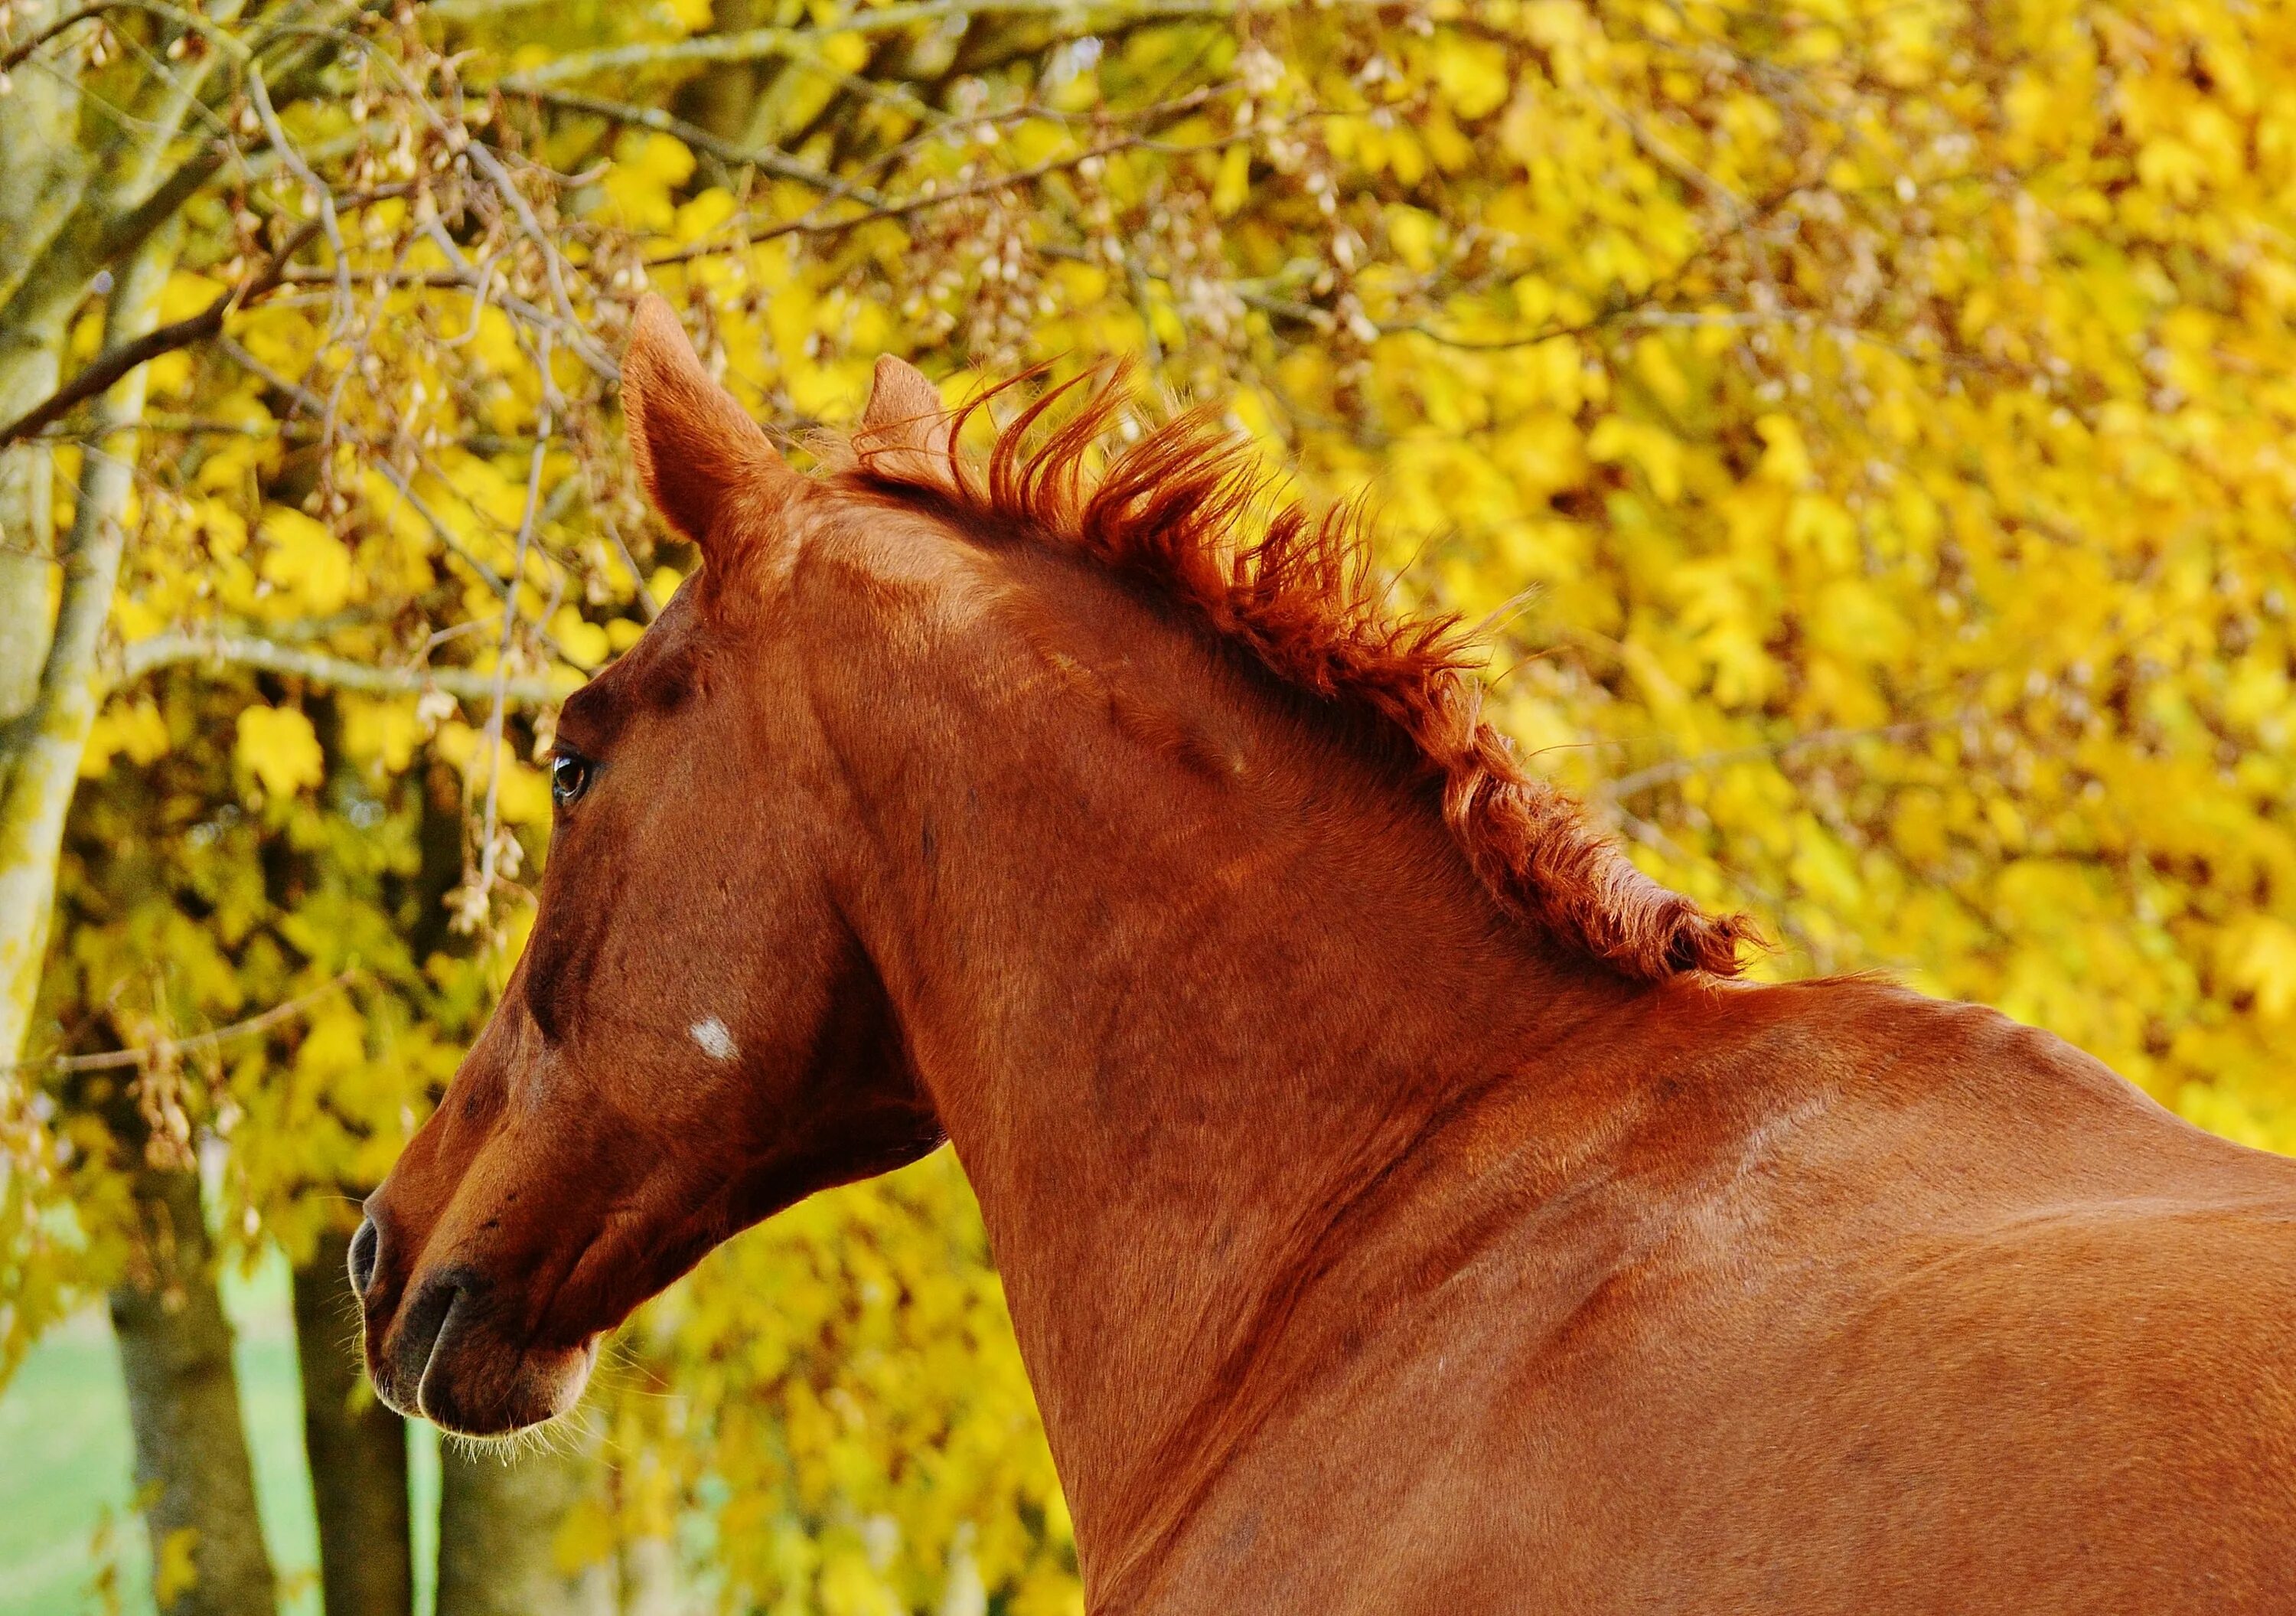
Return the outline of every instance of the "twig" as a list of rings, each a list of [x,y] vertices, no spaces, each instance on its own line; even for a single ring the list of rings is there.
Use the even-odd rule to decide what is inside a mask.
[[[724,138],[660,109],[640,106],[570,91],[538,88],[519,92],[545,104],[672,135],[686,145],[733,166],[754,166],[765,171],[837,195],[849,195],[873,208],[887,205],[887,199],[870,187],[852,184],[797,159],[775,146],[748,147]]]
[[[384,455],[374,455],[369,463],[417,513],[447,551],[469,567],[499,596],[506,596],[511,586],[470,550],[414,490],[410,480]],[[302,407],[324,419],[326,403],[307,388],[274,370],[241,345],[226,337],[218,344],[228,357],[267,384],[294,398]],[[345,433],[350,440],[370,449],[373,446],[360,434]]]
[[[242,634],[173,631],[135,641],[121,652],[118,685],[129,684],[163,667],[188,663],[247,667],[300,677],[339,688],[373,693],[414,693],[435,688],[465,701],[491,700],[498,690],[504,699],[525,705],[546,705],[559,700],[561,693],[545,679],[498,679],[495,673],[463,668],[386,667]]]
[[[916,3],[849,12],[816,29],[765,28],[573,53],[536,68],[512,73],[497,82],[496,88],[513,93],[605,72],[651,66],[751,61],[811,51],[824,37],[839,33],[882,34],[916,24],[983,14],[1078,16],[1079,12],[1098,13],[1113,23],[1195,18],[1226,18],[1254,8],[1248,0],[1128,0],[1095,6],[1070,0],[920,0]],[[1358,4],[1384,4],[1388,0],[1356,0]]]
[[[291,144],[275,112],[259,62],[249,63],[247,79],[251,100],[275,149],[293,174],[317,198],[320,221],[335,258],[336,302],[327,340],[331,344],[349,323],[353,295],[348,275],[348,257],[340,229],[332,188],[324,184]]]
[[[78,1072],[109,1070],[176,1061],[188,1054],[214,1048],[226,1042],[265,1032],[299,1016],[322,1000],[340,991],[362,974],[358,967],[348,968],[323,986],[242,1021],[193,1037],[102,1053],[12,1062],[3,1069],[12,1073],[32,1071]]]
[[[517,620],[517,589],[523,578],[526,557],[537,525],[542,471],[552,432],[553,417],[546,403],[539,420],[537,437],[531,453],[525,499],[515,546],[511,590],[504,597],[489,715],[485,733],[489,767],[484,809],[480,872],[475,903],[480,912],[496,882],[502,741],[507,669]],[[551,355],[547,332],[544,332],[540,367],[546,382]]]
[[[98,0],[62,16],[0,57],[0,73],[12,70],[29,59],[38,47],[84,21],[97,19],[112,11],[136,11],[169,21],[187,32],[198,32],[225,53],[245,60],[249,48],[227,31],[198,14],[152,0]]]
[[[0,448],[38,431],[78,405],[101,394],[136,367],[167,353],[215,338],[221,332],[226,316],[236,308],[256,299],[282,283],[286,260],[320,234],[322,222],[313,219],[290,237],[261,275],[221,295],[204,310],[102,353],[53,393],[0,431]]]
[[[903,217],[1022,185],[1094,160],[1139,149],[1189,153],[1215,152],[1256,137],[1256,132],[1246,130],[1180,146],[1157,142],[1145,135],[1129,136],[1004,174],[988,176],[959,185],[902,199],[861,213],[831,219],[817,217],[828,199],[795,218],[752,229],[741,229],[732,241],[715,243],[703,242],[645,261],[649,268],[683,263],[763,243],[790,234],[829,234]]]
[[[1846,746],[1865,740],[1892,741],[1912,739],[1943,726],[1961,722],[1964,715],[1952,715],[1866,728],[1838,728],[1818,731],[1774,742],[1717,751],[1693,757],[1672,759],[1634,771],[1598,788],[1596,794],[1604,800],[1618,801],[1708,770],[1741,762],[1780,759],[1805,751]]]

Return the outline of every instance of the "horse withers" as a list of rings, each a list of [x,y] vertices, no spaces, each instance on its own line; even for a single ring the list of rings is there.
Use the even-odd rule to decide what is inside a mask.
[[[603,1333],[725,1238],[808,1194],[954,1144],[978,1193],[1072,1514],[1088,1602],[1096,1612],[2218,1612],[2296,1607],[2296,1165],[2205,1136],[2068,1045],[1988,1013],[1857,980],[1755,988],[1733,981],[1742,931],[1642,878],[1481,721],[1466,653],[1441,625],[1390,621],[1346,522],[1261,510],[1244,455],[1201,414],[1156,429],[1090,472],[1120,398],[1105,390],[1048,431],[1032,408],[974,465],[924,378],[884,360],[858,430],[816,475],[792,472],[650,299],[638,315],[623,378],[634,460],[660,509],[706,559],[634,649],[565,704],[552,776],[558,816],[532,937],[496,1015],[369,1210],[352,1256],[373,1382],[393,1407],[470,1434],[509,1432],[572,1406]]]

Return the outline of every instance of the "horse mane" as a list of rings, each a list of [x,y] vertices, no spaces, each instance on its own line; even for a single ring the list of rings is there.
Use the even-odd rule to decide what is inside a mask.
[[[1739,945],[1759,936],[1744,915],[1712,915],[1641,874],[1563,791],[1523,771],[1507,738],[1482,718],[1481,659],[1456,614],[1397,618],[1383,608],[1359,505],[1316,512],[1281,496],[1253,449],[1204,407],[1181,413],[1122,447],[1095,474],[1092,452],[1121,423],[1132,396],[1120,365],[1087,390],[1073,414],[1039,435],[1046,413],[1089,378],[1050,388],[998,431],[984,465],[955,447],[964,422],[1004,388],[977,396],[930,438],[930,451],[865,426],[848,441],[848,477],[863,486],[954,505],[963,519],[1027,530],[1141,585],[1247,653],[1288,687],[1388,726],[1440,791],[1443,818],[1480,879],[1509,914],[1637,980],[1655,981],[1690,972],[1735,975]]]

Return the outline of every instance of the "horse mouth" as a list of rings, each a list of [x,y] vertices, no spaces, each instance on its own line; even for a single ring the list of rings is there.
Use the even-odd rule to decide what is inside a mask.
[[[594,1334],[567,1349],[546,1349],[504,1340],[495,1327],[477,1285],[463,1276],[441,1276],[424,1285],[402,1316],[388,1356],[389,1374],[374,1376],[381,1400],[406,1417],[421,1417],[451,1433],[478,1438],[504,1436],[560,1416],[572,1407],[586,1386],[594,1361],[598,1338]]]

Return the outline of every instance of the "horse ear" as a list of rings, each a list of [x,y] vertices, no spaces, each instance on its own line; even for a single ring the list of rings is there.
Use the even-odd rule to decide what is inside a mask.
[[[674,312],[660,297],[649,294],[641,301],[622,367],[622,400],[632,460],[652,501],[670,523],[702,547],[706,558],[725,543],[714,531],[720,509],[734,491],[764,481],[794,475],[736,400],[705,372]]]
[[[872,390],[853,440],[854,452],[862,467],[871,474],[906,483],[946,484],[950,479],[954,424],[933,383],[914,366],[894,356],[883,355],[876,362]]]

